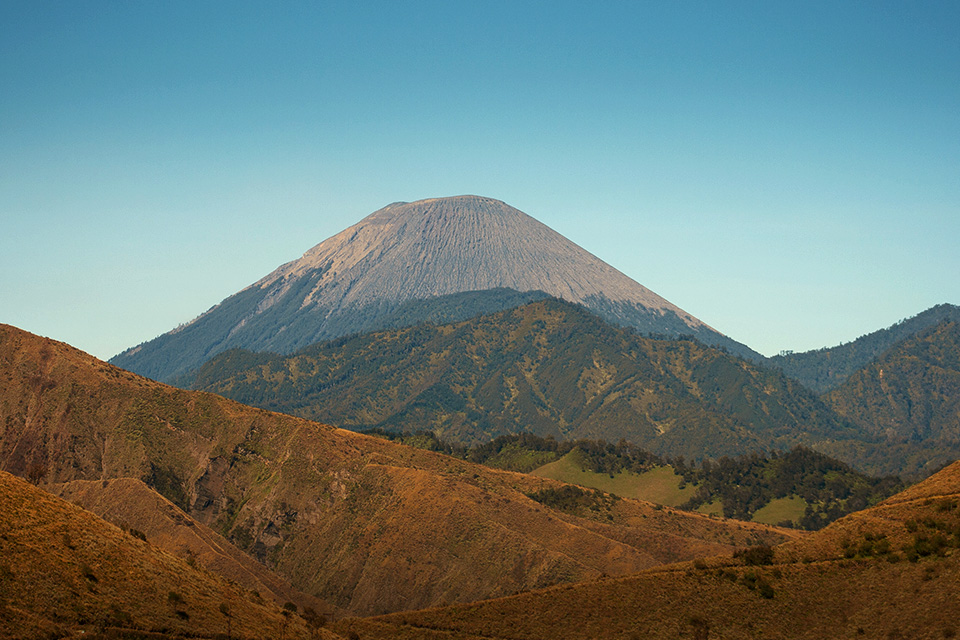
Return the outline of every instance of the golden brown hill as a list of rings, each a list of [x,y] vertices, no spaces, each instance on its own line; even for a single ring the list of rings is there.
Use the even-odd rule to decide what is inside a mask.
[[[259,599],[247,590],[193,566],[71,504],[53,496],[5,472],[0,475],[0,638],[70,637],[116,627],[156,632],[156,638],[179,637],[187,632],[203,638],[225,633],[237,638],[310,638],[310,631],[299,616],[285,615],[275,603]],[[319,638],[335,638],[331,632],[316,629]]]
[[[240,585],[249,590],[271,599],[280,606],[291,601],[301,609],[310,608],[328,617],[334,617],[338,612],[328,604],[297,590],[208,527],[198,522],[138,479],[121,478],[105,481],[76,481],[55,485],[45,485],[44,490],[86,509],[123,529],[141,533],[154,545]]]
[[[547,508],[526,495],[561,483],[495,470],[305,420],[247,407],[211,394],[178,390],[120,370],[63,344],[2,325],[0,335],[0,468],[50,483],[137,477],[189,514],[258,559],[299,589],[354,614],[371,614],[493,597],[553,584],[628,573],[670,561],[732,551],[736,547],[783,540],[787,534],[767,527],[711,519],[632,501],[604,501],[566,513]]]
[[[853,514],[802,540],[788,542],[772,550],[757,548],[736,559],[715,558],[658,568],[632,576],[556,587],[502,599],[417,612],[399,613],[375,619],[340,621],[335,628],[343,632],[358,632],[362,638],[476,638],[523,640],[555,639],[708,638],[836,639],[841,638],[953,638],[959,631],[960,598],[960,463],[956,463],[923,483],[875,507]]]

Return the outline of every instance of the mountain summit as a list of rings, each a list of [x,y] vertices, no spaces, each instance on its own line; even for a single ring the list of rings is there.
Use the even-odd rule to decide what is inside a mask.
[[[288,353],[318,341],[397,324],[398,310],[408,319],[429,317],[429,307],[448,297],[473,292],[489,292],[451,303],[464,315],[466,307],[484,313],[524,302],[509,294],[534,291],[582,304],[610,321],[648,333],[671,335],[690,334],[709,344],[723,346],[740,355],[755,356],[750,350],[723,335],[526,214],[496,199],[474,196],[461,196],[390,204],[307,251],[301,258],[283,265],[269,275],[227,299],[188,324],[114,357],[111,363],[163,381],[192,370],[216,354],[232,347]],[[411,312],[411,303],[420,307]]]

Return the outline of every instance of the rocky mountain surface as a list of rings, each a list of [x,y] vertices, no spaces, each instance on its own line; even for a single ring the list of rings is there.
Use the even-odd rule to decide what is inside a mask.
[[[230,348],[288,353],[319,341],[385,326],[382,322],[406,302],[432,300],[446,295],[505,289],[523,292],[537,291],[582,304],[611,321],[647,333],[695,336],[705,343],[722,346],[739,355],[761,359],[759,355],[718,332],[526,214],[502,202],[478,196],[462,196],[391,204],[316,246],[235,295],[229,297],[193,321],[155,339],[116,355],[110,363],[164,382],[191,371],[215,355]],[[500,299],[482,309],[487,312],[509,307]]]

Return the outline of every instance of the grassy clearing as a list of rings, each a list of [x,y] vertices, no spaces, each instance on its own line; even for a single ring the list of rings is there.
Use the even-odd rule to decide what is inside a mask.
[[[623,497],[641,499],[669,506],[675,506],[681,504],[690,498],[695,491],[695,487],[689,484],[680,490],[681,476],[677,475],[671,466],[658,467],[641,474],[625,471],[618,472],[614,476],[583,470],[578,461],[575,450],[563,458],[534,470],[532,474],[586,487],[597,489]]]
[[[807,501],[801,497],[795,496],[790,496],[785,498],[777,498],[773,499],[766,505],[755,512],[752,519],[755,522],[773,525],[786,521],[798,522],[804,515],[807,505]]]
[[[719,499],[715,499],[700,506],[696,511],[706,515],[714,515],[721,516],[723,515],[722,504]]]

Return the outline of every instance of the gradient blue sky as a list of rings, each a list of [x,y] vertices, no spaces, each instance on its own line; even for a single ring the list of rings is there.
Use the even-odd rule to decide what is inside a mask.
[[[57,2],[0,0],[0,321],[64,341],[104,358],[170,330],[388,202],[470,193],[498,198],[530,214],[717,329],[766,354],[830,346],[885,326],[941,302],[960,304],[960,2],[945,2],[270,2]]]

